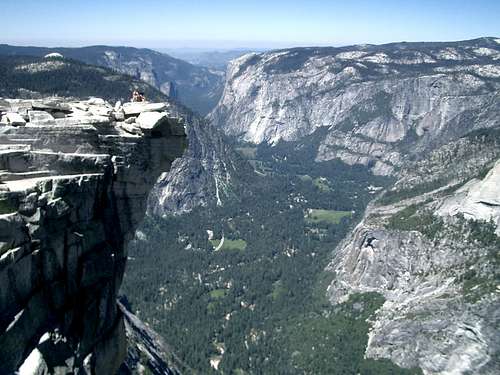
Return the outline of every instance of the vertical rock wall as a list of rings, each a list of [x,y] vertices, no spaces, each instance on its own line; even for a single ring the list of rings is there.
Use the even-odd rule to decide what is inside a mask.
[[[22,373],[44,373],[58,370],[64,373],[93,374],[114,374],[127,354],[123,318],[117,307],[116,298],[123,276],[127,256],[123,246],[143,217],[149,192],[159,175],[169,169],[173,160],[181,156],[187,142],[181,119],[169,115],[168,105],[135,104],[113,109],[106,102],[93,100],[85,102],[45,103],[44,111],[50,115],[64,107],[61,118],[34,116],[33,111],[41,104],[33,102],[7,101],[7,112],[20,114],[27,122],[22,126],[6,123],[0,129],[0,374],[8,374],[20,369]],[[145,111],[157,113],[143,116]]]

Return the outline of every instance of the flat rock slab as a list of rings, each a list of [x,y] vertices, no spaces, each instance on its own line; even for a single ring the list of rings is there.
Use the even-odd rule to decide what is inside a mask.
[[[43,101],[33,101],[32,106],[34,109],[51,110],[59,111],[64,112],[71,112],[71,106],[67,103],[49,100],[45,100]]]
[[[14,112],[9,112],[5,115],[9,124],[15,126],[23,126],[27,123],[26,122],[23,117],[19,114]]]
[[[126,103],[122,106],[125,115],[136,115],[145,112],[160,111],[164,111],[167,107],[167,103],[155,103],[135,102],[129,102],[131,103]]]
[[[151,130],[164,121],[167,121],[168,117],[167,113],[163,112],[162,113],[158,112],[143,112],[137,117],[136,122],[139,127],[143,130]]]
[[[105,124],[110,122],[109,118],[105,116],[79,116],[75,117],[71,117],[61,118],[55,120],[56,125],[67,126],[77,126],[86,125]]]
[[[45,123],[43,124],[50,123],[54,123],[55,119],[52,115],[44,111],[37,111],[33,110],[35,111],[28,111],[28,115],[30,123]]]
[[[21,192],[31,190],[35,188],[39,184],[49,181],[55,182],[68,181],[74,180],[80,185],[86,180],[96,178],[100,178],[104,175],[101,173],[88,173],[84,174],[64,175],[53,176],[35,177],[26,179],[9,181],[4,182],[5,186],[9,189],[10,192]]]

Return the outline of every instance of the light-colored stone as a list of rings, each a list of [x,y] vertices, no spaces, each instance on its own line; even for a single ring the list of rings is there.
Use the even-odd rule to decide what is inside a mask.
[[[454,216],[458,214],[463,214],[465,218],[476,220],[493,221],[497,227],[496,232],[500,237],[500,159],[486,176],[483,180],[473,180],[461,188],[452,196],[445,200],[437,211],[437,214],[443,216]]]
[[[164,112],[143,112],[137,117],[136,122],[141,129],[150,131],[154,129],[155,127],[168,120],[168,114]]]
[[[113,114],[114,117],[116,121],[124,121],[125,119],[125,115],[124,111],[120,108],[120,109],[114,111]]]
[[[165,111],[168,107],[167,103],[158,103],[138,102],[129,102],[122,105],[124,112],[127,116],[132,115],[138,115],[143,112],[160,111]]]
[[[5,115],[9,125],[16,126],[23,126],[27,123],[26,122],[22,116],[17,113],[13,112],[9,112]]]
[[[54,53],[50,53],[44,56],[45,59],[52,59],[56,58],[57,60],[57,58],[62,59],[64,56],[61,54],[57,52],[52,52]]]
[[[486,143],[479,137],[465,137],[444,145],[427,155],[425,159],[407,164],[392,190],[397,192],[417,189],[415,196],[384,205],[377,199],[368,206],[364,218],[333,252],[333,258],[327,269],[335,275],[328,289],[328,295],[333,304],[343,303],[354,293],[379,293],[386,301],[370,319],[371,328],[365,353],[366,358],[387,359],[404,368],[420,367],[424,374],[463,374],[467,373],[490,374],[498,372],[499,366],[492,354],[492,349],[498,346],[498,334],[500,295],[490,284],[496,277],[496,265],[491,255],[498,251],[494,241],[482,242],[471,236],[471,228],[483,225],[482,220],[489,220],[500,196],[498,143]],[[490,164],[495,164],[483,180],[472,178]],[[461,212],[470,222],[453,216]],[[429,192],[421,193],[422,184],[429,187]],[[455,187],[465,182],[460,189],[453,191]]]
[[[498,60],[493,59],[500,52],[497,46],[491,47],[491,40],[473,40],[459,46],[452,44],[439,48],[430,45],[354,46],[339,48],[324,48],[294,49],[247,54],[232,61],[228,67],[224,92],[216,108],[207,117],[226,134],[247,142],[275,144],[280,141],[296,141],[317,131],[316,140],[319,144],[316,157],[317,162],[339,159],[349,165],[360,164],[381,175],[394,175],[408,155],[418,157],[437,144],[443,144],[474,129],[499,127],[498,106],[500,91]],[[494,49],[480,57],[470,54],[468,47]],[[473,121],[463,120],[472,115]],[[451,55],[453,59],[442,57]],[[432,70],[428,64],[434,64]]]
[[[29,122],[32,123],[50,124],[55,123],[55,119],[54,118],[50,113],[43,111],[28,111]]]
[[[43,100],[39,100],[33,101],[32,100],[31,105],[33,109],[48,110],[67,112],[71,111],[71,106],[66,102],[60,99],[45,99]]]

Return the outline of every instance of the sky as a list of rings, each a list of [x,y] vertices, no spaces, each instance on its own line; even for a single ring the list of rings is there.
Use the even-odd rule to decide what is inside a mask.
[[[471,39],[483,36],[500,37],[500,0],[285,0],[85,0],[0,0],[3,17],[0,26],[0,43],[47,46],[77,46],[101,44],[156,48],[192,48],[215,49],[248,48],[270,48],[319,45],[342,45],[368,43],[376,44],[399,41],[445,41]]]

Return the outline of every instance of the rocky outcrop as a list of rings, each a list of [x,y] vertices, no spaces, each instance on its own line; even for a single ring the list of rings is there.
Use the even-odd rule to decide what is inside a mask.
[[[44,373],[48,372],[112,374],[116,372],[126,353],[126,346],[123,316],[117,308],[116,297],[125,270],[126,254],[124,245],[144,216],[148,193],[161,173],[168,170],[175,158],[181,156],[187,143],[182,119],[170,113],[168,102],[152,109],[150,104],[134,104],[134,115],[128,115],[129,104],[113,107],[103,100],[71,101],[55,99],[37,101],[1,100],[1,112],[15,113],[22,117],[26,124],[8,118],[0,127],[0,286],[0,373],[7,374],[20,369],[21,373]],[[151,110],[164,111],[159,115],[146,115],[147,121],[136,124],[135,116]]]
[[[327,292],[334,305],[346,300],[353,293],[378,292],[387,300],[374,316],[365,355],[369,358],[387,358],[403,368],[420,367],[425,374],[495,374],[499,372],[498,351],[500,340],[498,333],[500,298],[498,264],[500,240],[494,233],[495,225],[490,219],[496,220],[495,202],[500,195],[500,186],[496,181],[499,161],[498,132],[492,131],[488,138],[483,134],[475,134],[437,149],[424,160],[406,165],[394,187],[369,206],[362,221],[334,252],[334,257],[328,268],[335,276]],[[458,145],[462,155],[458,158],[456,153]]]
[[[323,128],[328,128],[317,150],[316,161],[324,161],[338,158],[349,164],[360,164],[368,166],[377,174],[386,175],[392,174],[402,166],[408,155],[419,156],[474,129],[493,127],[499,125],[500,73],[500,46],[498,39],[484,38],[470,41],[448,43],[399,43],[379,46],[367,45],[336,48],[301,48],[246,55],[233,61],[229,67],[223,96],[210,117],[226,134],[248,142],[277,144],[280,140],[294,141]]]
[[[488,221],[492,221],[496,227],[496,232],[500,237],[500,160],[489,172],[483,180],[474,179],[460,189],[451,197],[443,202],[442,206],[438,209],[437,214],[444,216],[453,216],[459,214],[464,215],[467,219]]]

